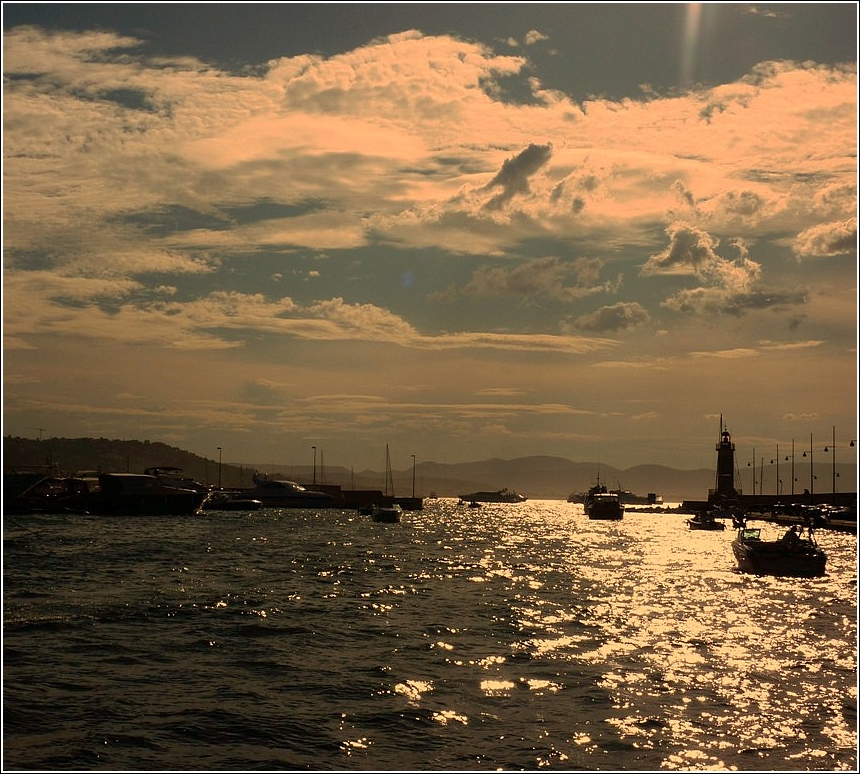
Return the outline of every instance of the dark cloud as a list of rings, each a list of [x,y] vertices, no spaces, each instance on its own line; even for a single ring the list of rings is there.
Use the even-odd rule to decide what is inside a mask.
[[[664,251],[651,257],[641,270],[642,275],[669,273],[683,268],[695,272],[702,266],[712,264],[720,260],[715,251],[719,242],[704,231],[689,225],[676,223],[666,229],[671,243]]]
[[[605,332],[632,329],[650,321],[650,316],[645,308],[637,302],[620,302],[612,305],[601,307],[593,313],[581,316],[575,320],[574,327],[584,331],[599,332]]]
[[[529,177],[533,175],[548,162],[552,154],[552,149],[550,144],[543,145],[531,144],[514,158],[505,161],[499,171],[491,181],[485,186],[485,190],[490,190],[501,187],[502,191],[490,200],[485,206],[493,209],[498,208],[518,194],[525,194],[529,192]]]
[[[747,312],[766,309],[778,310],[801,306],[807,303],[807,293],[802,290],[783,291],[777,290],[759,290],[747,292],[731,292],[723,288],[709,287],[700,287],[679,292],[662,302],[663,307],[676,312],[704,315],[725,314],[735,316],[740,316]],[[796,315],[789,322],[789,327],[796,327],[799,321]]]

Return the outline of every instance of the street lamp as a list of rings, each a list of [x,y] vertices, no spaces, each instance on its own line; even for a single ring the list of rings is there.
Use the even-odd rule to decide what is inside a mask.
[[[791,461],[791,484],[792,488],[791,493],[793,497],[794,494],[794,483],[796,479],[794,471],[794,460],[795,456],[794,449],[794,439],[792,439],[792,452],[790,457]],[[789,456],[786,456],[785,460],[788,461],[789,460]]]
[[[814,434],[810,433],[810,448],[809,452],[810,464],[810,486],[808,491],[811,496],[814,495],[814,486],[813,463],[813,435]],[[805,451],[802,456],[807,456]]]
[[[218,489],[221,490],[222,486],[222,448],[220,445],[217,449],[219,453],[218,476]]]
[[[755,451],[755,447],[753,447],[752,454],[752,463],[747,463],[747,466],[752,466],[752,494],[755,495],[756,493],[756,472]]]
[[[415,496],[415,482],[416,460],[416,455],[412,454],[413,463],[412,480],[412,498],[416,497]]]
[[[836,481],[835,456],[835,425],[832,428],[832,441],[829,450],[827,446],[824,447],[824,452],[831,451],[832,463],[832,498],[835,505]]]
[[[314,455],[313,462],[313,484],[316,485],[316,446],[312,446],[313,451]]]
[[[776,464],[776,479],[775,484],[776,494],[780,496],[779,486],[780,482],[779,473],[779,446],[777,443],[776,448],[776,458],[771,460],[771,464]]]

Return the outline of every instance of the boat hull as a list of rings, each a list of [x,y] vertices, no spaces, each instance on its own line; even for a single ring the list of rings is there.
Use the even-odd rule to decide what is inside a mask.
[[[166,485],[155,476],[142,474],[105,473],[93,478],[68,477],[64,478],[46,477],[17,496],[14,502],[6,508],[7,512],[26,513],[69,513],[103,515],[190,515],[198,512],[208,495],[206,491],[193,490]]]
[[[589,519],[596,520],[620,520],[623,518],[624,508],[619,498],[616,494],[606,493],[594,493],[589,495],[584,505],[585,512]]]
[[[396,523],[400,521],[400,517],[402,510],[399,506],[377,506],[372,509],[371,517],[374,522],[391,523]]]
[[[259,493],[253,493],[250,499],[259,500],[264,508],[290,508],[303,509],[326,508],[331,507],[334,499],[327,495],[315,496],[302,497],[292,496],[269,496]]]
[[[701,530],[722,531],[726,528],[724,523],[720,521],[707,519],[703,520],[694,518],[686,520],[690,530]]]
[[[265,506],[260,500],[247,498],[216,498],[207,500],[203,505],[203,510],[208,511],[244,511],[259,510]]]
[[[607,511],[599,509],[595,509],[588,513],[588,518],[592,520],[623,520],[623,513],[614,511]]]
[[[337,504],[334,497],[329,493],[303,487],[295,482],[279,479],[272,479],[263,475],[255,474],[253,478],[255,486],[253,489],[243,490],[242,495],[249,499],[258,500],[267,508],[288,508],[309,509],[335,507]]]
[[[528,499],[522,494],[505,489],[493,492],[483,491],[460,495],[460,499],[465,502],[492,503],[519,503],[524,502]]]
[[[786,546],[783,541],[750,541],[737,538],[732,542],[732,549],[740,571],[748,574],[793,577],[818,577],[825,574],[826,554],[821,549],[807,541],[801,541],[797,546]]]

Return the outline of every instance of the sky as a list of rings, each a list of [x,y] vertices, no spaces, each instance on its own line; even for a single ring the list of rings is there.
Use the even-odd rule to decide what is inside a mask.
[[[388,444],[393,468],[545,454],[625,468],[646,463],[688,469],[714,467],[722,416],[741,460],[835,444],[837,463],[855,460],[857,432],[857,7],[856,3],[345,3],[3,3],[3,435],[161,441],[224,462],[382,469]]]

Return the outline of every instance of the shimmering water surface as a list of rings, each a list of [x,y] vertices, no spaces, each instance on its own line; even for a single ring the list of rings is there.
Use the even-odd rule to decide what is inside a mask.
[[[683,515],[627,512],[622,522],[589,521],[580,506],[552,500],[467,509],[440,498],[396,524],[379,524],[353,511],[264,510],[250,513],[205,513],[192,517],[101,517],[53,515],[4,519],[4,769],[385,770],[857,770],[857,559],[855,535],[821,531],[818,539],[829,555],[827,576],[814,579],[758,578],[737,573],[730,547],[733,532],[689,531]]]

